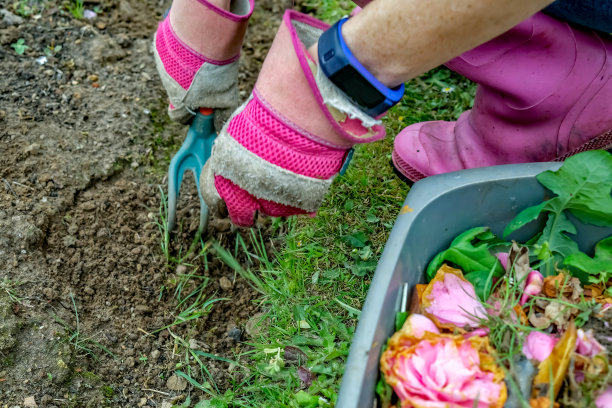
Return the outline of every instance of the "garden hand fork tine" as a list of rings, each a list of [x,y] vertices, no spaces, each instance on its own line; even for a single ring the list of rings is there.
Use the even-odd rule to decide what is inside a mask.
[[[181,147],[171,160],[168,172],[168,231],[172,231],[176,224],[176,218],[177,202],[183,177],[186,170],[191,170],[194,175],[200,202],[200,221],[198,231],[200,234],[207,228],[209,210],[201,194],[199,181],[202,169],[207,160],[210,158],[212,146],[216,135],[214,128],[214,114],[212,109],[205,108],[201,108],[193,120],[190,126],[186,137]]]

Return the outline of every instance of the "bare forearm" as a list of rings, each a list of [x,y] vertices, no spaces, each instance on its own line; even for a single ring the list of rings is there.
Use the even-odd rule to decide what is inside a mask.
[[[348,46],[360,62],[381,81],[389,86],[398,85],[471,49],[501,34],[551,3],[550,0],[374,0],[358,14],[343,25],[343,36]]]

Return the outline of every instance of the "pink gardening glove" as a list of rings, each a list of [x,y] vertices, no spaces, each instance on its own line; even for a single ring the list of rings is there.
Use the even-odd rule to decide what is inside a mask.
[[[245,31],[254,6],[254,0],[232,0],[232,12],[226,11],[205,0],[189,0],[173,6],[165,19],[160,23],[154,39],[154,52],[157,69],[169,98],[169,112],[170,119],[188,124],[199,107],[205,107],[221,111],[215,116],[224,117],[223,110],[231,112],[239,103],[237,82],[238,74],[238,60]],[[201,52],[196,52],[193,48],[197,48]]]
[[[257,211],[269,216],[286,216],[300,214],[314,214],[320,205],[335,176],[341,168],[350,149],[354,144],[379,140],[385,136],[384,128],[378,121],[347,105],[347,99],[338,93],[323,74],[318,75],[317,59],[308,54],[307,48],[314,44],[328,25],[309,16],[293,11],[287,11],[264,63],[250,98],[233,114],[216,139],[210,159],[205,166],[200,180],[201,190],[209,208],[215,211],[221,201],[225,201],[232,223],[241,226],[252,226]]]

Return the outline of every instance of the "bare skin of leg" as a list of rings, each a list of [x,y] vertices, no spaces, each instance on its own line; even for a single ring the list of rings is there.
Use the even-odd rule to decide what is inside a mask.
[[[553,2],[550,0],[374,0],[342,26],[342,33],[347,45],[356,58],[374,75],[387,86],[393,87],[405,82],[503,33]],[[316,44],[308,50],[313,56],[317,55]]]
[[[197,0],[174,0],[172,4],[172,9],[170,17],[173,29],[181,40],[185,42],[192,49],[197,52],[202,53],[207,49],[207,39],[203,38],[202,31],[207,27],[203,27],[202,24],[197,24],[197,12],[199,8],[207,7]],[[206,0],[210,3],[224,10],[230,10],[230,4],[231,0]]]

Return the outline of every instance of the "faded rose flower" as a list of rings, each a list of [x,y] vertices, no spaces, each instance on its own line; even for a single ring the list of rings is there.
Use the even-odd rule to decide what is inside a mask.
[[[479,319],[488,317],[485,309],[478,299],[472,284],[464,278],[461,271],[444,264],[437,272],[435,276],[423,291],[421,308],[425,314],[432,318],[440,328],[453,328],[453,326],[464,328],[475,328],[479,326]]]
[[[492,350],[488,342],[488,338],[476,336],[466,340],[460,335],[425,333],[422,339],[417,339],[399,331],[389,341],[388,346],[381,358],[381,369],[388,384],[392,386],[401,401],[401,407],[422,408],[463,407],[467,408],[478,407],[502,408],[507,397],[507,391],[502,370],[496,364],[491,354]]]
[[[559,339],[549,334],[537,331],[531,331],[528,335],[523,345],[522,351],[525,356],[530,359],[534,359],[541,362],[548,358]]]
[[[589,357],[593,357],[598,354],[606,349],[595,339],[592,328],[585,332],[583,329],[577,329],[576,353]]]

